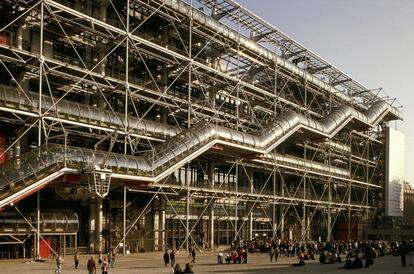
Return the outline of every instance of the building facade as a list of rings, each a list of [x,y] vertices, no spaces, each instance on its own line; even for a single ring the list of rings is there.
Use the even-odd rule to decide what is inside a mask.
[[[45,245],[57,250],[107,251],[114,248],[128,252],[163,250],[167,248],[215,248],[243,240],[270,238],[300,240],[361,239],[366,226],[384,210],[385,131],[389,121],[402,119],[401,109],[396,100],[385,100],[382,91],[368,89],[254,14],[230,0],[158,0],[88,1],[78,0],[8,1],[1,1],[0,50],[0,165],[0,235],[14,247],[12,257],[41,255]]]
[[[371,224],[366,230],[366,238],[371,239],[381,239],[393,241],[411,240],[414,239],[414,191],[409,182],[404,182],[403,187],[403,216],[391,216],[377,215]]]

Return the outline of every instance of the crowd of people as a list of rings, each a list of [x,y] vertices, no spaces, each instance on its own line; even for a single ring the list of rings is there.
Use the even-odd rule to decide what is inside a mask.
[[[291,266],[304,266],[306,260],[315,260],[316,255],[319,255],[319,264],[326,264],[345,263],[339,268],[346,269],[352,269],[367,268],[374,264],[374,259],[381,256],[388,254],[401,257],[401,266],[406,268],[408,255],[408,265],[413,266],[414,262],[414,240],[398,242],[389,242],[380,240],[359,242],[355,241],[341,241],[319,242],[315,241],[303,242],[272,240],[255,240],[244,242],[233,243],[227,252],[217,254],[217,264],[247,264],[248,253],[263,253],[268,255],[271,263],[278,262],[279,256],[292,257],[297,257],[299,261]],[[189,248],[188,259],[183,269],[176,261],[177,250],[173,249],[164,251],[163,258],[165,267],[171,267],[171,273],[178,274],[194,273],[193,268],[196,261],[196,257],[197,253],[195,248]],[[108,274],[109,269],[115,267],[116,254],[116,250],[113,250],[105,256],[99,251],[97,263],[92,255],[87,262],[87,266],[88,274],[97,274],[100,268],[102,274]],[[59,252],[56,257],[56,268],[55,273],[60,274],[62,271],[63,258]],[[74,266],[76,270],[80,263],[79,253],[75,251],[74,256]]]
[[[401,266],[406,268],[408,255],[409,265],[413,266],[414,260],[414,243],[411,239],[409,242],[403,240],[402,243],[377,240],[375,241],[341,241],[319,242],[315,241],[307,242],[303,242],[272,240],[268,240],[256,240],[245,242],[234,243],[230,246],[230,250],[225,259],[225,263],[247,263],[247,254],[246,250],[250,253],[260,252],[269,254],[270,262],[277,262],[279,256],[293,257],[296,256],[300,262],[291,265],[294,266],[304,266],[306,260],[315,260],[315,255],[319,255],[319,262],[322,264],[328,264],[343,263],[343,258],[345,258],[343,267],[340,268],[348,269],[367,268],[374,264],[374,259],[386,254],[397,255],[401,255]],[[223,263],[223,253],[219,253],[217,259],[218,264]],[[246,256],[246,261],[243,261],[243,256]],[[362,261],[365,260],[365,265]]]
[[[219,253],[217,259],[217,261],[219,264],[223,264],[225,260],[226,263],[227,264],[232,264],[230,263],[236,264],[240,264],[242,263],[247,264],[247,262],[248,254],[246,250],[242,248],[238,248],[237,250],[231,250],[233,251],[227,253],[226,256],[226,258],[224,260],[224,255],[223,253]]]

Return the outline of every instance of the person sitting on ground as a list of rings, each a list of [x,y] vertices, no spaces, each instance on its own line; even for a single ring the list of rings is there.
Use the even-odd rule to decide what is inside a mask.
[[[304,257],[303,253],[300,253],[299,258],[300,259],[299,263],[296,263],[292,264],[292,268],[294,266],[303,266],[305,265],[304,258]]]
[[[358,269],[363,268],[363,264],[361,259],[357,253],[355,256],[355,258],[352,264],[352,268],[354,269]]]
[[[309,251],[309,259],[311,260],[315,260],[314,253],[311,251]]]
[[[348,256],[346,258],[345,263],[343,267],[340,267],[340,269],[351,269],[353,268],[353,264],[351,258],[351,257],[348,253]]]
[[[237,263],[240,264],[242,263],[243,255],[243,250],[240,248],[237,252]]]
[[[377,249],[373,248],[371,248],[371,255],[373,258],[377,258],[379,255],[379,251]]]
[[[243,250],[243,255],[242,253],[243,257],[243,263],[247,264],[247,261],[248,255],[246,250]]]
[[[336,262],[341,263],[342,263],[342,258],[341,258],[339,253],[337,254],[336,255]]]
[[[329,264],[335,264],[336,260],[336,259],[335,255],[329,252],[327,252],[327,259],[326,263]]]
[[[230,264],[232,259],[231,258],[231,257],[229,253],[227,253],[226,260],[225,258],[226,264]]]
[[[299,266],[305,266],[305,262],[303,258],[302,257],[298,263],[295,263],[291,265],[292,267]]]
[[[233,251],[232,256],[232,261],[235,265],[237,263],[238,257],[238,253],[235,251]]]
[[[182,273],[188,274],[190,273],[194,273],[190,264],[191,263],[186,263],[186,265]]]
[[[320,263],[321,264],[325,264],[326,262],[327,257],[325,253],[326,252],[321,252],[319,259]]]
[[[183,272],[179,264],[177,264],[179,263],[175,264],[174,270],[174,274],[183,274]]]
[[[370,265],[373,265],[373,257],[370,255],[372,254],[367,252],[365,255],[365,268],[369,268]]]
[[[370,254],[369,259],[368,261],[370,265],[373,265],[374,263],[374,258],[378,257],[378,255],[375,250],[375,249],[372,248]]]

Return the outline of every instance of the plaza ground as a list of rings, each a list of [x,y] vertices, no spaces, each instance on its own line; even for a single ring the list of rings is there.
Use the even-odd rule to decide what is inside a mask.
[[[279,257],[278,263],[271,263],[267,254],[249,254],[248,260],[248,264],[232,264],[228,265],[224,264],[218,265],[216,262],[217,253],[206,252],[197,254],[194,270],[195,274],[212,273],[242,273],[246,274],[255,273],[304,273],[308,274],[331,273],[350,273],[354,274],[359,273],[376,273],[380,274],[409,273],[414,273],[414,266],[409,266],[402,268],[400,264],[400,257],[386,256],[375,259],[374,265],[367,269],[351,270],[337,269],[344,264],[324,265],[320,265],[318,261],[308,261],[304,267],[291,267],[290,265],[297,262],[296,258]],[[125,257],[119,255],[116,259],[116,263],[115,268],[109,270],[109,274],[167,274],[171,273],[171,268],[163,265],[162,253],[154,252],[152,253],[146,253],[132,254]],[[6,261],[0,261],[0,273],[31,274],[35,273],[41,274],[54,273],[55,265],[54,260],[43,262],[34,262],[19,260],[10,260]],[[63,265],[63,269],[62,273],[66,274],[87,273],[86,266],[86,261],[91,256],[83,255],[80,258],[80,265],[77,270],[74,269],[73,256],[66,256]],[[177,263],[183,265],[188,261],[188,257],[182,252],[177,255]],[[97,273],[101,273],[99,269]]]

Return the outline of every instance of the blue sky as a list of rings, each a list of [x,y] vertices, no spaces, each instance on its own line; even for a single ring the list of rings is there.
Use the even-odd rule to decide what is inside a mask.
[[[390,97],[396,97],[404,106],[404,122],[397,122],[397,128],[405,134],[405,170],[406,180],[414,184],[414,20],[414,1],[409,0],[291,0],[236,0],[242,5],[279,29],[352,77],[368,88],[377,88],[382,87]]]

